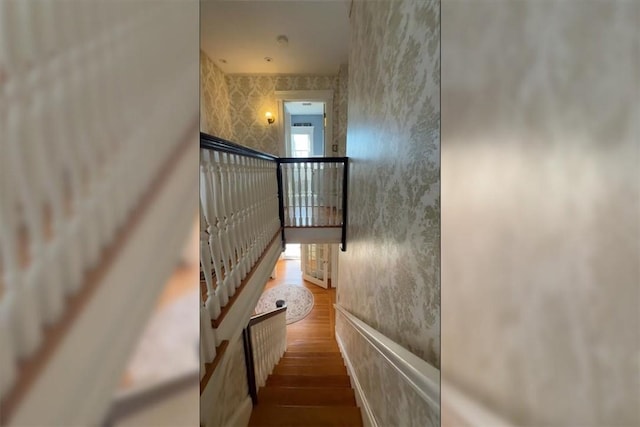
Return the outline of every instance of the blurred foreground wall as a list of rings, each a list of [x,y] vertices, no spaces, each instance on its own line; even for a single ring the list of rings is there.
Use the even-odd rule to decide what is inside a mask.
[[[146,0],[0,0],[0,425],[100,425],[104,419],[127,362],[165,284],[178,265],[198,206],[198,1]]]
[[[519,425],[640,425],[640,416],[640,172],[640,1],[455,1],[442,1],[442,378],[509,421]],[[443,411],[443,425],[459,425]],[[446,407],[449,396],[443,391],[442,400]]]

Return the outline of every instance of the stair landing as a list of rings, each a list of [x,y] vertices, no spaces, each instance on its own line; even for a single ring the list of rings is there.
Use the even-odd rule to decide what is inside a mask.
[[[258,404],[253,408],[249,426],[363,426],[360,411],[356,404],[355,397],[345,366],[334,337],[335,314],[333,306],[335,299],[335,289],[326,290],[302,280],[299,263],[291,260],[279,260],[277,266],[277,279],[268,281],[265,290],[281,284],[298,284],[307,288],[313,293],[315,301],[312,311],[305,319],[287,326],[287,350],[268,378],[264,387],[258,390]]]

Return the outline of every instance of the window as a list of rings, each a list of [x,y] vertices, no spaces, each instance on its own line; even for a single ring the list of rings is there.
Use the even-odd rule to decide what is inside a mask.
[[[313,144],[313,126],[291,126],[292,156],[295,157],[311,157],[311,155]]]

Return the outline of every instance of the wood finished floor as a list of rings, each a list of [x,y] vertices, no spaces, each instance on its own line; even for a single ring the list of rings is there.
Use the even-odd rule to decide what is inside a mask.
[[[314,306],[311,312],[303,319],[287,326],[287,335],[288,351],[307,348],[316,348],[320,351],[339,351],[334,337],[335,323],[335,311],[333,307],[336,297],[336,289],[327,290],[303,280],[299,260],[278,260],[276,267],[276,279],[269,280],[265,287],[265,291],[279,285],[288,284],[304,287],[311,291],[314,297]]]
[[[362,420],[344,363],[335,340],[335,312],[333,306],[336,293],[335,289],[324,289],[303,280],[299,261],[287,260],[279,260],[276,267],[276,278],[267,283],[265,290],[284,284],[289,284],[308,288],[314,295],[314,306],[311,312],[303,319],[287,326],[287,350],[268,378],[265,386],[258,391],[258,403],[253,409],[249,426],[362,426]]]

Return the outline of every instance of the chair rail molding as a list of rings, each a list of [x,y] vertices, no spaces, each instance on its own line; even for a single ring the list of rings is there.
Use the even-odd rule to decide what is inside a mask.
[[[439,413],[440,409],[440,370],[412,353],[390,339],[351,314],[343,307],[338,304],[333,304],[336,310],[361,336],[375,348],[406,381],[431,408]]]

